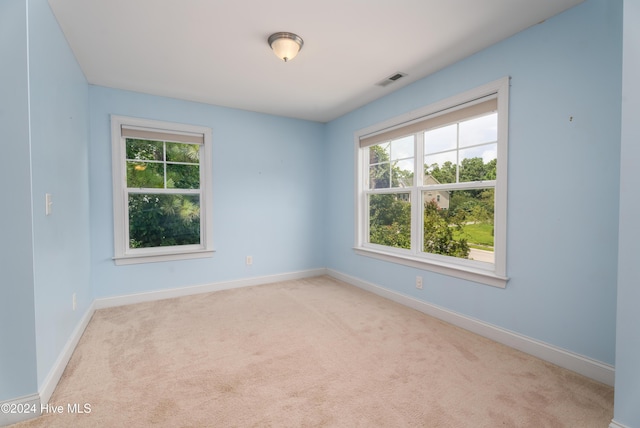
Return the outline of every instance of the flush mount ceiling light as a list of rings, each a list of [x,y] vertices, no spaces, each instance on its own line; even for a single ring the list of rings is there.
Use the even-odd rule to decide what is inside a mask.
[[[302,48],[303,44],[302,38],[295,34],[287,32],[279,32],[273,34],[268,38],[268,42],[277,57],[286,62],[294,58]]]

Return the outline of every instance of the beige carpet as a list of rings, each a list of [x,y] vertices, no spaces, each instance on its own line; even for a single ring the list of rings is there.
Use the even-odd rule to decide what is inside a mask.
[[[591,380],[328,277],[305,279],[96,311],[49,403],[66,407],[62,415],[48,414],[15,427],[335,427],[607,427],[613,417],[613,389]],[[90,413],[71,414],[66,411],[68,404],[90,405]]]

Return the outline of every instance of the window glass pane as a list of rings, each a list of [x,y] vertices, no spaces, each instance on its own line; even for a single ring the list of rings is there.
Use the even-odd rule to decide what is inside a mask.
[[[497,141],[497,112],[487,115],[465,121],[459,123],[459,129],[460,147],[467,147],[467,146]]]
[[[412,135],[392,141],[391,144],[391,160],[392,164],[391,168],[392,180],[392,187],[409,187],[413,185],[414,167],[415,137]]]
[[[495,189],[477,189],[435,192],[424,191],[423,196],[425,204],[424,219],[424,251],[435,254],[440,254],[492,263],[494,262],[494,201]],[[438,194],[441,202],[437,203]]]
[[[167,188],[196,189],[200,187],[200,174],[198,165],[171,164],[167,164]]]
[[[492,180],[496,179],[496,174],[497,144],[488,144],[481,146],[460,150],[459,182],[464,182],[488,180]]]
[[[134,160],[153,160],[162,161],[164,160],[163,149],[163,142],[158,141],[144,140],[132,139],[126,138],[126,153],[127,159]]]
[[[149,162],[141,162],[127,161],[127,187],[132,188],[164,188],[164,167],[163,163]]]
[[[167,142],[166,144],[167,156],[167,162],[197,163],[199,163],[200,145],[196,144],[192,144],[174,143]]]
[[[424,134],[424,150],[425,154],[437,153],[448,150],[456,149],[457,137],[457,124],[453,124],[447,126],[426,131]]]
[[[182,195],[148,194],[129,194],[129,233],[130,239],[129,244],[130,248],[144,248],[181,245],[200,244],[200,195]]]
[[[410,136],[382,144],[376,145],[369,147],[369,188],[374,189],[396,187],[408,187],[413,185],[414,169],[414,155],[415,149],[414,136]]]
[[[384,188],[390,188],[390,163],[384,163],[382,164],[372,165],[369,170],[369,189]]]
[[[455,192],[445,191],[423,191],[424,208],[423,213],[423,241],[422,250],[427,253],[463,258],[468,258],[470,250],[464,231],[464,218],[456,216],[456,211],[452,209],[453,199]]]
[[[389,162],[390,158],[390,144],[388,143],[380,144],[369,147],[369,159],[370,157],[369,163],[374,164],[384,162]]]
[[[397,160],[402,159],[413,158],[415,149],[414,144],[414,137],[415,136],[411,135],[391,142],[391,160]]]
[[[445,210],[450,208],[450,191],[442,190],[427,190],[423,192],[423,200],[427,203],[433,202],[437,205],[437,209],[441,209]]]
[[[457,152],[455,151],[448,152],[432,155],[425,156],[424,168],[425,174],[424,184],[427,185],[431,184],[452,183],[456,183],[457,156]]]
[[[375,194],[369,195],[369,242],[398,248],[410,249],[411,243],[411,202],[409,193],[394,193],[392,194]]]
[[[413,159],[405,160],[394,162],[391,169],[392,175],[392,187],[409,187],[413,185],[413,179],[414,175],[413,170],[414,164]]]

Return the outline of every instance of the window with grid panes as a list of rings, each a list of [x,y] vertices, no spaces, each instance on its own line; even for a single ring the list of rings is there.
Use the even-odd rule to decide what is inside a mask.
[[[506,78],[424,108],[408,117],[404,116],[356,134],[358,168],[356,253],[502,287],[506,285],[506,183],[508,92],[509,82]]]
[[[207,257],[212,254],[210,213],[211,209],[210,183],[211,179],[211,130],[205,127],[112,116],[114,206],[114,236],[116,264],[125,264],[190,258]]]

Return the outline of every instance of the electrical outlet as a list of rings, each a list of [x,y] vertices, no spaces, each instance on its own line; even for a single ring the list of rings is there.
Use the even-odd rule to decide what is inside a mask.
[[[420,276],[416,276],[416,288],[419,289],[423,289],[423,278]]]
[[[253,260],[252,256],[246,256],[246,265],[248,266],[252,265],[253,261]]]
[[[72,298],[72,308],[74,312],[77,308],[77,304],[76,293],[73,293]]]

